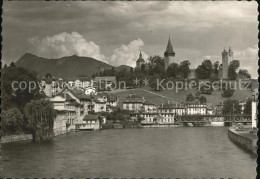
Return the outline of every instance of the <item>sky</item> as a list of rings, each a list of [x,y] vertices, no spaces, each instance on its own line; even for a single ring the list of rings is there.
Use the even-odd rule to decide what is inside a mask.
[[[91,1],[85,2],[79,1],[67,2],[63,1],[55,2],[32,2],[4,1],[3,6],[2,38],[3,36],[2,62],[8,64],[12,61],[16,61],[25,53],[32,53],[39,56],[47,58],[56,58],[73,55],[93,57],[98,60],[117,66],[124,64],[134,67],[141,49],[145,61],[150,56],[158,55],[163,56],[170,35],[173,48],[176,54],[175,58],[179,61],[190,60],[192,69],[200,64],[203,60],[208,59],[221,62],[221,53],[225,47],[227,50],[230,46],[234,52],[234,59],[239,59],[241,68],[247,69],[254,78],[257,78],[258,45],[257,47],[258,39],[257,2],[219,1],[197,1],[193,2],[175,1],[139,1],[135,2],[123,1],[112,2],[104,1],[95,2]]]

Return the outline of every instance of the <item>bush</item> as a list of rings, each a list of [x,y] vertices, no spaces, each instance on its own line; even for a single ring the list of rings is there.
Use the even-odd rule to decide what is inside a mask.
[[[234,93],[235,90],[233,89],[231,89],[231,85],[228,84],[224,86],[223,89],[222,97],[227,98],[232,97]]]
[[[209,83],[202,85],[200,89],[201,94],[205,94],[209,95],[212,94],[213,90],[212,84],[211,83],[207,84]]]
[[[2,118],[1,122],[2,134],[7,135],[17,134],[22,132],[23,118],[23,116],[21,112],[16,108],[11,108],[11,109],[4,111],[2,111]]]

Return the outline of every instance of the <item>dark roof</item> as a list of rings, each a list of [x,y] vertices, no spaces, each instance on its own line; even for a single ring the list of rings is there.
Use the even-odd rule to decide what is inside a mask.
[[[174,109],[178,108],[182,108],[182,109],[186,107],[184,105],[176,104],[162,104],[157,108],[162,109],[171,109],[176,108]]]
[[[66,101],[74,101],[76,99],[74,99],[68,94],[66,94]],[[58,94],[57,95],[57,96],[61,96],[61,97],[65,98],[65,93],[63,92]]]
[[[172,46],[171,41],[169,36],[167,47],[166,50],[164,54],[166,56],[170,56],[171,55],[175,56],[175,53]]]
[[[148,101],[146,101],[142,104],[147,105],[154,105],[154,104]]]
[[[100,101],[100,100],[96,98],[95,97],[93,101],[96,103],[107,103],[104,101]]]
[[[69,91],[79,99],[82,100],[91,100],[91,96],[90,95],[86,95],[84,91],[77,89],[68,89]]]
[[[85,115],[83,119],[83,121],[93,121],[94,119],[94,121],[98,120],[98,115]]]

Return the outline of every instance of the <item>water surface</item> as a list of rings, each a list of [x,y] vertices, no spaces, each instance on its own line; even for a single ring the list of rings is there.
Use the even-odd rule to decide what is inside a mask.
[[[193,177],[202,178],[208,178],[212,177],[219,178],[241,178],[250,179],[255,178],[256,159],[253,159],[251,155],[238,147],[228,139],[227,128],[223,127],[201,127],[199,128],[187,127],[185,128],[157,128],[135,129],[123,129],[107,130],[91,132],[82,132],[72,133],[56,137],[51,142],[37,143],[29,142],[2,144],[2,158],[0,159],[1,171],[1,176],[6,177],[100,177],[172,177],[189,178]]]

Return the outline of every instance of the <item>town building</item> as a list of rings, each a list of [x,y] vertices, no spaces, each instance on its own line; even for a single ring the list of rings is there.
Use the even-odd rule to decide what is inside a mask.
[[[77,125],[76,129],[79,130],[97,130],[101,129],[101,123],[99,119],[99,115],[85,115],[83,119],[83,122],[82,123]]]
[[[186,108],[184,104],[173,104],[167,103],[169,104],[163,104],[159,105],[158,109],[158,113],[162,114],[167,113],[173,114],[176,115],[182,115],[186,114]]]
[[[223,107],[224,105],[222,101],[220,104],[215,105],[215,114],[218,115],[222,115],[223,113]]]
[[[165,70],[167,70],[168,66],[172,63],[174,62],[175,53],[172,46],[171,41],[169,36],[167,47],[165,53],[164,51],[165,63]]]
[[[214,113],[214,107],[212,103],[207,103],[206,106],[206,111],[208,112],[205,112],[209,115],[213,115]]]
[[[156,113],[157,111],[157,107],[155,106],[156,105],[150,102],[145,100],[143,103],[143,107],[142,108],[145,113]]]
[[[145,101],[143,97],[133,94],[130,94],[130,95],[126,97],[125,101],[123,101],[123,109],[135,112],[141,112],[143,107],[143,104]]]
[[[66,132],[66,130],[75,129],[75,124],[82,122],[80,120],[82,117],[83,119],[83,109],[81,105],[74,99],[69,94],[65,93],[61,93],[50,99],[50,100],[53,104],[54,108],[57,112],[57,115],[54,121],[54,127],[53,127],[55,136],[56,135],[59,134]]]
[[[207,113],[207,108],[206,104],[192,103],[191,104],[187,104],[187,115],[206,115]]]

